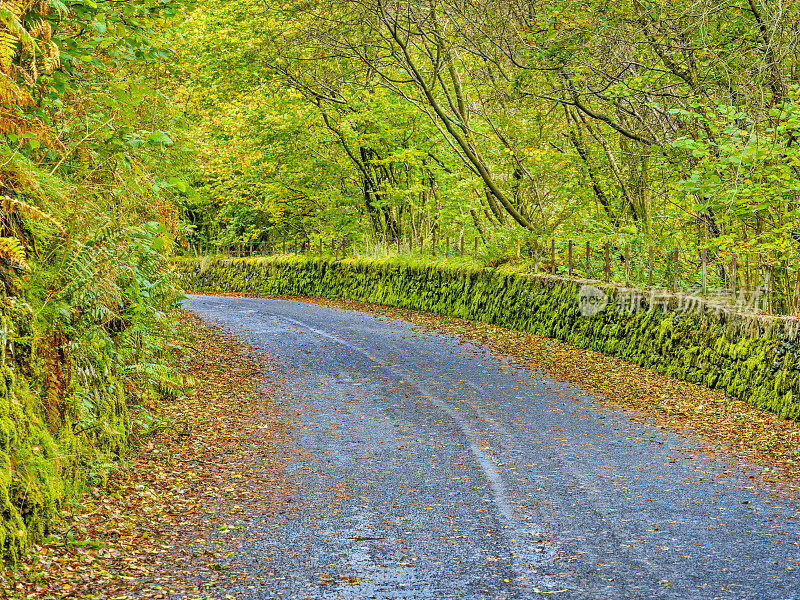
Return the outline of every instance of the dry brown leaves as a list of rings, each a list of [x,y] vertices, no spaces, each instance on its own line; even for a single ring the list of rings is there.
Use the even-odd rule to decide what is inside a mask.
[[[511,357],[517,365],[584,388],[599,398],[631,410],[633,418],[668,431],[690,436],[687,442],[692,447],[722,455],[734,464],[745,476],[779,493],[787,493],[797,502],[800,489],[800,428],[797,423],[784,420],[774,414],[704,387],[663,376],[613,357],[543,337],[476,322],[423,312],[330,298],[285,298],[402,319],[432,331],[458,336],[462,340],[484,344],[495,351]]]
[[[157,598],[226,598],[215,590],[229,579],[243,577],[227,564],[228,557],[217,550],[219,538],[257,515],[277,521],[287,510],[287,500],[298,495],[286,477],[285,462],[296,449],[291,440],[291,405],[276,401],[276,380],[280,377],[267,357],[259,355],[222,330],[206,326],[189,316],[186,325],[195,333],[193,347],[186,352],[183,368],[198,379],[197,394],[150,408],[169,419],[175,428],[142,444],[127,466],[114,472],[104,488],[84,492],[80,504],[69,507],[46,541],[32,549],[26,560],[16,568],[0,572],[0,598],[71,598],[124,599]]]

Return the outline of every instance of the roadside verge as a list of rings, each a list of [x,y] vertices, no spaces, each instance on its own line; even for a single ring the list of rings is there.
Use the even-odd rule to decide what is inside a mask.
[[[182,360],[182,370],[196,379],[196,395],[167,400],[148,409],[165,420],[150,422],[152,437],[142,438],[126,464],[113,473],[104,487],[85,490],[76,503],[65,508],[47,538],[29,550],[17,568],[0,571],[0,597],[19,599],[79,598],[83,599],[196,598],[223,598],[214,591],[227,580],[243,577],[227,564],[229,557],[216,551],[218,540],[245,525],[245,515],[281,522],[298,503],[299,497],[283,467],[298,450],[291,435],[292,405],[279,397],[280,372],[268,356],[256,352],[225,331],[185,315],[193,339]]]

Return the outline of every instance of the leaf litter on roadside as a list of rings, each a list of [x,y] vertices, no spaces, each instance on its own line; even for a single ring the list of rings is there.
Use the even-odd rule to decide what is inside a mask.
[[[69,598],[119,600],[153,598],[233,598],[217,590],[233,579],[241,582],[245,574],[235,571],[215,545],[218,537],[246,526],[246,519],[261,518],[278,521],[289,515],[299,495],[283,467],[297,449],[290,432],[294,407],[279,396],[278,383],[282,376],[270,357],[257,353],[224,330],[205,324],[190,314],[184,320],[193,337],[184,358],[182,369],[197,379],[196,394],[146,408],[176,426],[144,442],[110,477],[103,487],[85,490],[78,501],[63,510],[61,519],[43,542],[32,548],[17,568],[0,571],[0,598],[29,599]]]

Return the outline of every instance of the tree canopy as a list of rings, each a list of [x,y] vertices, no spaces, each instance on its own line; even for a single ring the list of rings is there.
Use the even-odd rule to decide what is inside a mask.
[[[349,234],[409,243],[433,236],[493,240],[546,237],[598,240],[724,252],[759,253],[797,265],[798,231],[798,7],[753,0],[735,3],[728,0],[565,0],[537,2],[450,0],[328,0],[251,3],[244,0],[27,1],[4,1],[0,56],[0,126],[9,146],[44,170],[66,177],[94,198],[121,198],[139,214],[167,215],[172,238],[184,231],[194,243],[316,241]]]
[[[353,231],[387,241],[467,234],[581,237],[737,252],[764,252],[778,260],[796,260],[798,236],[798,6],[782,5],[780,11],[765,0],[688,2],[667,0],[560,0],[556,2],[329,0],[272,3],[205,1],[182,23],[176,39],[180,59],[173,63],[201,158],[193,183],[199,193],[184,206],[199,240],[317,239]]]

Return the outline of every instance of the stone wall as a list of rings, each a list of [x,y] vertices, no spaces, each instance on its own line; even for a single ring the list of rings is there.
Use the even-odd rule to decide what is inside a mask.
[[[289,256],[281,257],[236,259],[182,259],[175,261],[187,290],[334,297],[428,311],[484,322],[541,335],[621,358],[650,370],[717,389],[795,421],[800,417],[800,350],[797,319],[763,315],[735,309],[724,302],[683,295],[627,289],[613,285],[507,270],[459,266],[444,262],[415,263],[399,259],[330,258]]]

